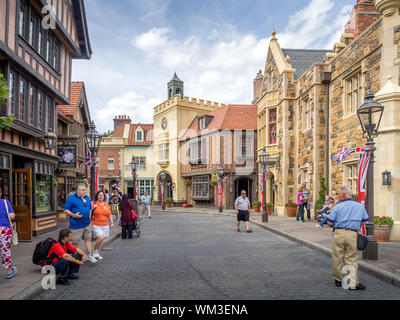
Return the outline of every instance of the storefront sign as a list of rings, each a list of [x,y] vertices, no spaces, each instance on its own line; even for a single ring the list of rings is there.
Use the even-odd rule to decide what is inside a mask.
[[[76,146],[58,146],[57,150],[57,154],[59,158],[59,162],[58,166],[61,168],[75,168],[76,166]]]

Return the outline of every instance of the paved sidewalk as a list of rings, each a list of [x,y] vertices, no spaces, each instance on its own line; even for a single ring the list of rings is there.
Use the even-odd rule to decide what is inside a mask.
[[[332,238],[333,234],[332,229],[327,225],[322,228],[316,227],[317,220],[306,221],[305,223],[297,223],[295,218],[284,217],[280,216],[269,216],[269,222],[265,223],[261,222],[261,213],[256,213],[252,212],[250,216],[251,222],[261,226],[271,231],[303,245],[319,251],[327,255],[331,256],[332,244]],[[400,287],[400,241],[385,243],[378,243],[378,261],[369,261],[361,260],[361,252],[360,257],[359,269],[368,272],[396,286]],[[176,207],[165,210],[167,211],[201,213],[216,214],[220,214],[216,208],[193,207],[191,208]],[[225,210],[222,214],[236,216],[235,210]],[[232,223],[232,228],[234,228],[235,219]]]
[[[59,231],[69,227],[69,223],[65,220],[60,220],[58,223],[58,230],[36,237],[34,237],[32,242],[20,242],[18,246],[12,248],[12,256],[14,264],[18,270],[16,277],[10,280],[5,279],[4,275],[6,274],[3,268],[0,274],[0,300],[15,299],[24,299],[35,293],[39,289],[41,291],[40,282],[43,277],[41,273],[41,267],[37,266],[32,263],[32,255],[37,243],[49,237],[56,239],[58,239]],[[105,241],[104,245],[108,244],[116,238],[120,236],[122,228],[116,225],[113,231],[110,228],[110,237]],[[86,252],[83,241],[82,240],[79,247]],[[82,268],[91,267],[89,262],[88,261]]]

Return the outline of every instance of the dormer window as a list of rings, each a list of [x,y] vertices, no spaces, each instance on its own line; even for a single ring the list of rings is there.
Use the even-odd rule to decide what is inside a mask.
[[[137,131],[136,134],[136,141],[143,141],[143,132],[141,131]]]
[[[207,116],[200,117],[198,120],[198,129],[201,130],[205,130],[208,126],[212,120],[214,118],[211,116],[205,115]]]

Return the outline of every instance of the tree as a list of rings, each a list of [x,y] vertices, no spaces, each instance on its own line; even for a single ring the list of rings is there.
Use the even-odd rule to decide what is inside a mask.
[[[317,210],[324,205],[326,193],[326,188],[327,190],[325,183],[325,177],[322,176],[320,179],[320,184],[319,199],[316,201],[314,209]]]
[[[8,83],[4,77],[4,75],[0,73],[0,106],[5,104],[9,96],[9,87]],[[0,129],[10,130],[11,125],[15,117],[14,115],[10,115],[6,117],[0,117]]]
[[[102,137],[105,138],[113,135],[114,133],[114,131],[108,130],[107,132],[103,133]]]

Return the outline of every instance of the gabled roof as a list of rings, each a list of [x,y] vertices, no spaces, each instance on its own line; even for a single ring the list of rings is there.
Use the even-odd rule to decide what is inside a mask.
[[[153,133],[154,125],[152,124],[143,124],[137,123],[139,124],[131,124],[129,133],[128,146],[150,146],[154,144],[154,140]],[[136,141],[136,136],[135,132],[139,127],[143,129],[144,132],[143,141]]]
[[[257,106],[253,105],[228,105],[201,116],[197,116],[182,137],[181,140],[187,140],[211,132],[223,130],[257,130]],[[212,120],[211,121],[205,130],[199,130],[197,120],[206,115],[211,116]]]
[[[307,70],[309,68],[315,63],[319,62],[323,62],[326,53],[332,52],[332,50],[323,50],[301,49],[281,49],[285,57],[288,56],[290,57],[290,63],[296,71],[294,75],[294,79],[296,80],[302,76]]]
[[[70,95],[70,105],[58,105],[59,110],[65,115],[69,117],[74,117],[78,108],[78,107],[82,106],[81,110],[85,128],[89,130],[91,119],[87,100],[86,98],[86,94],[84,82],[71,82]]]

